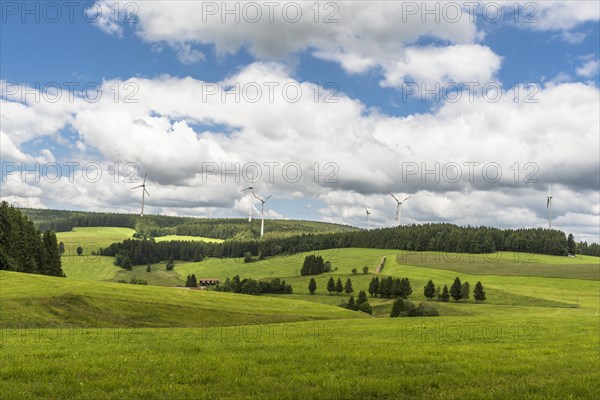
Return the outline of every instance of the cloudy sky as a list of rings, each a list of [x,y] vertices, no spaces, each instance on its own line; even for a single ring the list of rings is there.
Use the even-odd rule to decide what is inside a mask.
[[[515,228],[548,226],[547,187],[552,184],[552,226],[575,235],[578,240],[598,241],[600,220],[599,67],[600,3],[592,1],[484,2],[291,2],[113,1],[93,2],[3,2],[0,42],[2,199],[23,207],[139,212],[141,191],[133,189],[147,171],[147,214],[242,217],[248,212],[249,198],[239,191],[253,181],[257,195],[274,195],[266,205],[268,217],[320,220],[365,227],[365,205],[371,210],[371,226],[394,226],[396,205],[388,190],[401,199],[412,196],[402,207],[402,223],[442,222]]]

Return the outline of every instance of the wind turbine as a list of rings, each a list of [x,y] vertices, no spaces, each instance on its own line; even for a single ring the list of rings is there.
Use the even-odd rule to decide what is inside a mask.
[[[549,229],[553,229],[551,228],[552,216],[552,200],[553,196],[551,194],[551,184],[549,184],[548,188],[547,203],[548,223]]]
[[[264,199],[261,198],[253,192],[252,193],[261,203],[261,232],[260,236],[263,237],[264,233],[264,206],[267,201],[271,196],[272,195],[270,195]]]
[[[146,185],[147,171],[146,171],[142,185],[137,186],[132,188],[132,190],[139,188],[143,188],[142,193],[141,211],[140,216],[143,217],[144,215],[144,207],[145,195],[149,195],[148,191],[146,189]]]
[[[365,206],[364,206],[366,213],[366,219],[367,229],[370,229],[369,218],[369,217],[371,213],[367,207]]]
[[[401,201],[397,199],[395,195],[390,192],[388,192],[394,199],[397,203],[396,216],[396,220],[399,226],[400,224],[401,226],[401,207],[403,203],[412,197],[413,196],[409,196],[405,198]]]
[[[252,198],[254,194],[253,190],[253,186],[250,186],[246,188],[241,190],[241,192],[248,191],[249,191],[249,204],[250,202],[249,209],[249,216],[248,221],[251,222],[252,220],[252,213],[253,205]]]

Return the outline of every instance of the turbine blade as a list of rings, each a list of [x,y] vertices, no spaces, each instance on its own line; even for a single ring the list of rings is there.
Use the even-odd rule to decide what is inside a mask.
[[[147,170],[144,176],[143,184],[144,186],[146,181],[147,175]]]
[[[265,202],[273,195],[269,195],[264,201]]]
[[[142,185],[138,185],[140,186],[133,187],[132,190],[142,187],[144,186]]]
[[[144,191],[148,197],[150,197],[149,193],[144,187]]]
[[[413,197],[414,196],[410,196],[406,197],[406,198],[401,201],[404,202],[409,199]]]
[[[396,197],[396,195],[395,197],[393,193],[392,195],[392,193],[388,191],[389,194],[393,197],[395,201],[399,202],[399,201]]]

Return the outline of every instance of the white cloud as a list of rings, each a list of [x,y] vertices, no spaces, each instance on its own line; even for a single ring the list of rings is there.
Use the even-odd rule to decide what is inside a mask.
[[[580,76],[586,77],[590,78],[595,76],[598,75],[599,67],[600,66],[599,62],[596,58],[595,60],[590,60],[585,62],[581,67],[576,70],[576,73]]]
[[[9,121],[19,121],[15,116],[29,114],[36,121],[38,113],[51,121],[62,121],[40,130],[50,135],[67,122],[90,152],[99,153],[105,170],[112,162],[134,162],[142,175],[148,169],[149,211],[178,210],[182,213],[209,213],[213,215],[246,215],[248,205],[240,190],[245,182],[233,175],[210,174],[202,178],[203,163],[226,163],[229,169],[239,162],[238,172],[251,161],[261,164],[264,175],[256,185],[260,193],[273,193],[280,201],[296,199],[298,192],[320,200],[323,219],[363,225],[365,203],[373,208],[373,225],[389,225],[395,210],[386,190],[417,195],[403,207],[403,221],[440,221],[507,226],[544,226],[546,182],[552,181],[557,188],[555,207],[557,222],[574,230],[582,223],[588,233],[596,219],[599,143],[598,88],[580,83],[549,84],[536,94],[537,103],[515,102],[509,91],[495,104],[478,96],[470,103],[466,95],[461,102],[443,104],[434,112],[395,118],[366,108],[360,101],[337,93],[337,103],[323,103],[324,96],[315,101],[310,83],[294,81],[286,67],[276,63],[255,63],[220,82],[203,82],[190,78],[161,77],[153,79],[132,78],[128,82],[138,85],[137,103],[116,103],[106,96],[95,104],[78,99],[66,111],[61,107],[49,108],[40,104],[20,104],[2,112]],[[140,194],[130,189],[133,185],[105,173],[99,182],[63,179],[60,183],[42,182],[44,205],[60,204],[91,209],[126,209],[137,211]],[[221,85],[258,85],[264,89],[262,97],[253,103],[222,94]],[[503,178],[494,184],[484,172],[485,163],[498,163]],[[296,102],[285,101],[282,89],[286,84],[300,89],[304,95]],[[461,166],[462,178],[455,183],[446,179],[452,162]],[[588,215],[588,219],[571,224],[559,219],[570,213]],[[21,151],[12,128],[3,134],[14,144],[10,154]],[[283,170],[294,162],[301,168],[302,176],[295,182],[295,169]],[[467,162],[479,162],[470,183]],[[274,178],[269,182],[267,162],[273,162]],[[406,166],[418,167],[418,173],[407,175]],[[276,88],[270,100],[265,82]],[[538,182],[523,182],[530,172]],[[274,208],[275,216],[286,216],[286,211]],[[332,172],[339,183],[325,181]],[[17,196],[3,187],[3,196]],[[107,81],[105,87],[124,82]],[[36,138],[25,129],[24,136]]]

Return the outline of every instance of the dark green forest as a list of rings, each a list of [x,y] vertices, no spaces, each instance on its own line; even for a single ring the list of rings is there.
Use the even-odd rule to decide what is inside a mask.
[[[21,213],[19,209],[13,207],[3,201],[0,205],[0,270],[4,270],[58,276],[64,276],[57,240],[55,233],[49,230],[42,233],[27,216]]]

